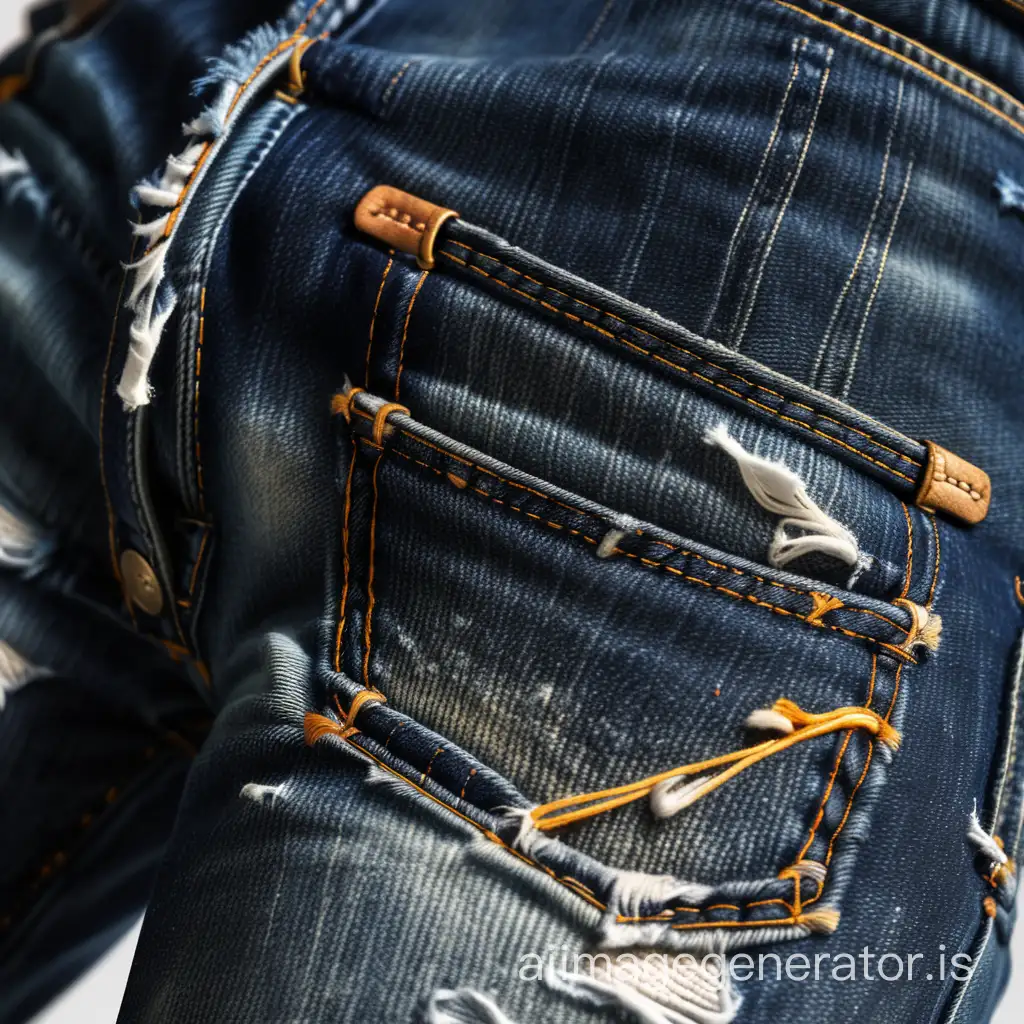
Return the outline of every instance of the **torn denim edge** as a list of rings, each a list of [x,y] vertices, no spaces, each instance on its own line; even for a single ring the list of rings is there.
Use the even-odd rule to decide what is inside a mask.
[[[556,880],[562,873],[587,880],[602,905],[582,899],[575,890],[556,885],[558,905],[586,921],[585,927],[594,934],[600,949],[622,949],[638,946],[688,952],[709,953],[806,937],[814,933],[834,930],[834,923],[824,926],[818,922],[838,916],[835,911],[823,906],[804,923],[792,922],[760,926],[755,920],[741,928],[699,927],[685,930],[673,927],[673,918],[664,919],[664,913],[681,900],[703,903],[717,896],[723,889],[662,875],[655,875],[612,868],[534,828],[526,806],[500,808],[491,813],[475,808],[475,817],[462,816],[477,829],[474,851],[502,868],[536,884],[545,884],[545,874]],[[437,802],[450,813],[450,802],[434,796],[426,789],[434,780],[424,779],[424,791],[416,790],[403,774],[368,755],[356,744],[328,737],[371,763],[367,782],[386,788],[395,795],[438,809]],[[777,877],[736,883],[728,888],[729,898],[752,899],[762,896],[768,886],[780,884]],[[644,917],[652,920],[629,923],[620,919]],[[509,850],[525,859],[508,857]]]
[[[273,80],[291,59],[293,46],[306,36],[295,34],[302,25],[310,32],[341,23],[348,5],[327,4],[319,10],[300,4],[293,5],[290,15],[273,24],[259,26],[210,61],[207,73],[193,84],[195,96],[216,88],[215,96],[196,118],[182,126],[187,145],[177,154],[171,154],[158,172],[142,180],[132,192],[132,203],[139,211],[139,221],[132,226],[133,233],[147,245],[142,256],[124,267],[132,276],[125,307],[133,316],[129,332],[130,341],[117,391],[129,412],[150,402],[152,390],[148,374],[165,328],[176,307],[179,295],[167,274],[167,257],[193,197],[221,148],[266,83]]]

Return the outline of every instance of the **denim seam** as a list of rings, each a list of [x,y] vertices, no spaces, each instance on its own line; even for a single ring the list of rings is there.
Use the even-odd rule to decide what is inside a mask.
[[[561,875],[549,866],[516,849],[502,838],[488,822],[480,821],[456,807],[456,800],[493,820],[493,813],[469,801],[459,798],[452,790],[406,760],[389,751],[387,756],[396,763],[392,764],[358,742],[361,732],[357,731],[354,735],[343,739],[345,743],[448,811],[480,830],[485,837],[530,866],[537,868],[599,909],[607,911],[607,906],[588,885],[571,875]],[[784,919],[770,919],[690,921],[671,925],[673,929],[682,931],[704,928],[760,928],[771,926],[800,924],[790,903],[780,898],[759,899],[741,903],[721,902],[721,897],[712,895],[710,904],[699,906],[667,906],[657,915],[630,917],[617,914],[616,923],[624,925],[651,921],[666,923],[666,911],[674,914],[702,914],[725,910],[740,913],[763,906],[784,905],[791,915]],[[421,778],[421,785],[398,769],[398,765]],[[443,796],[431,792],[426,787],[428,777],[431,785],[439,790]]]
[[[401,435],[411,440],[461,464],[492,477],[509,486],[526,492],[567,511],[593,520],[598,517],[576,506],[567,504],[536,488],[504,477],[490,469],[443,449],[407,430],[401,429]],[[716,568],[725,570],[738,575],[751,577],[759,582],[803,596],[813,596],[813,592],[763,577],[707,558],[699,554],[657,538],[651,538],[652,542],[671,551],[696,558]],[[872,615],[906,635],[908,631],[898,623],[870,609],[845,606],[850,610]],[[647,531],[638,528],[635,532],[637,536],[648,536]],[[479,493],[486,497],[494,497],[487,492],[474,488]],[[435,471],[435,468],[425,463],[417,463]],[[465,482],[460,479],[457,488],[462,489]],[[406,454],[396,449],[396,453],[408,458]],[[554,523],[557,528],[564,528],[564,524]],[[356,415],[364,415],[361,410],[355,410]],[[454,482],[449,474],[449,482]],[[579,533],[570,529],[570,533]]]
[[[829,839],[824,861],[826,869],[831,867],[836,845],[850,818],[857,798],[866,780],[873,761],[876,743],[872,738],[869,744],[861,774],[848,795],[843,815]],[[837,780],[852,741],[852,733],[848,733],[837,755],[836,761],[808,839],[797,858],[798,862],[803,859],[812,847],[823,820]],[[889,722],[894,711],[901,688],[902,663],[896,667],[893,691],[884,721]],[[871,673],[865,707],[871,708],[874,700],[877,675],[877,656],[873,656]],[[828,874],[819,881],[817,893],[802,905],[809,906],[819,901],[823,896],[828,879]]]
[[[900,61],[993,114],[1019,132],[1024,132],[1024,109],[1018,100],[990,82],[975,75],[917,42],[828,0],[817,0],[823,10],[832,9],[836,20],[822,17],[786,0],[769,0],[774,4],[810,19],[847,37],[856,42]],[[871,39],[839,23],[839,18],[858,27],[862,25],[870,26],[875,34],[881,33],[890,45]],[[936,68],[930,67],[918,60],[893,48],[894,45],[903,45],[917,51]],[[946,76],[956,76],[979,90],[984,95],[978,95]]]
[[[720,592],[733,599],[746,602],[807,623],[811,628],[828,630],[869,643],[886,651],[902,661],[917,662],[914,657],[897,646],[877,637],[818,620],[807,621],[812,612],[802,613],[778,605],[754,594],[744,594],[711,581],[619,547],[617,552],[650,568],[661,569],[682,580]],[[592,545],[599,545],[601,539],[517,506],[480,488],[452,485],[459,491],[472,491],[498,505],[504,506],[550,528],[567,532],[571,536],[578,536]],[[810,592],[755,575],[726,564],[713,562],[698,553],[655,540],[686,558],[693,558],[741,577],[756,580],[757,584],[774,586],[799,595],[810,596]],[[905,630],[895,622],[870,609],[844,605],[846,611],[870,615],[906,635]],[[392,446],[388,449],[406,460],[431,471],[440,477],[447,478],[443,471]],[[517,489],[526,490],[519,485],[490,474]],[[403,431],[405,435],[429,447],[427,442]],[[594,520],[594,516],[579,510],[572,510],[590,520]],[[536,491],[527,491],[539,496],[547,503],[550,499]]]
[[[542,871],[554,880],[601,910],[608,910],[607,906],[587,884],[571,875],[560,874],[550,866],[514,848],[497,833],[493,813],[456,795],[450,787],[427,775],[426,771],[383,747],[389,761],[367,748],[365,740],[380,745],[373,737],[356,730],[354,734],[344,738],[343,742],[446,810],[475,827],[489,840],[527,864]],[[703,929],[758,929],[777,926],[800,926],[795,904],[780,897],[764,898],[735,902],[723,902],[721,895],[715,894],[708,898],[709,903],[698,906],[666,906],[656,914],[632,916],[616,915],[616,924],[626,925],[650,922],[668,924],[674,931],[691,931]],[[742,914],[767,906],[783,906],[789,915],[785,918],[711,919],[669,923],[681,915],[702,915],[724,911]],[[488,821],[481,821],[459,809],[460,803],[486,817]],[[597,860],[586,853],[570,851],[584,860]],[[773,877],[765,885],[790,880]],[[433,793],[427,788],[428,780],[440,793]],[[410,776],[419,776],[419,784]],[[403,721],[395,729],[407,723]]]
[[[184,336],[182,342],[182,364],[179,370],[179,386],[182,397],[182,406],[179,416],[178,444],[181,455],[180,473],[183,487],[189,491],[187,502],[197,504],[201,513],[205,514],[205,482],[202,466],[200,439],[200,415],[201,353],[205,340],[205,315],[207,286],[214,249],[240,194],[276,141],[295,115],[294,110],[265,128],[248,156],[249,163],[231,196],[226,201],[214,225],[202,242],[202,246],[189,265],[199,267],[189,285],[191,296],[199,289],[197,322],[193,328],[192,321],[195,305],[187,318],[179,313],[180,331]],[[191,444],[194,465],[188,464],[187,455],[189,448],[186,426],[190,419],[192,426]],[[196,350],[193,360],[183,358],[194,342]],[[186,395],[191,397],[192,407],[190,416]],[[194,499],[191,489],[194,485]]]
[[[399,349],[396,373],[394,397],[396,401],[399,399],[400,385],[404,362],[406,343],[411,317],[416,300],[430,271],[424,270],[420,275],[408,304],[404,320]]]
[[[871,740],[860,777],[849,794],[843,817],[830,838],[824,863],[826,868],[830,867],[836,843],[847,824],[857,797],[867,777],[875,752],[875,741]],[[822,799],[819,811],[809,837],[797,858],[801,860],[811,848],[818,829],[823,819],[835,780],[838,776],[852,740],[852,733],[848,733],[838,756],[830,783]],[[907,526],[908,542],[904,581],[902,592],[904,596],[909,593],[912,585],[914,568],[913,555],[914,538],[912,517],[907,506],[903,503]],[[896,667],[892,694],[885,718],[886,723],[891,720],[901,689],[902,663]],[[873,655],[866,707],[871,708],[874,700],[878,668],[877,657]],[[939,569],[939,550],[936,546],[936,562],[928,608],[930,606]],[[818,892],[807,904],[814,903],[822,897],[827,880],[827,875],[819,884]],[[939,537],[936,531],[936,545]]]
[[[108,539],[113,577],[121,586],[123,599],[132,621],[133,626],[137,626],[133,605],[124,592],[123,582],[119,564],[119,547],[116,534],[116,518],[107,475],[105,432],[107,398],[110,380],[110,374],[117,335],[117,328],[128,275],[128,266],[133,260],[138,237],[134,235],[128,260],[123,271],[117,301],[115,305],[101,384],[98,425],[99,449],[98,456],[101,482],[106,509],[108,524]]]
[[[338,619],[336,630],[334,656],[334,671],[341,673],[341,654],[346,617],[346,608],[349,590],[350,563],[349,548],[349,527],[353,478],[357,451],[356,440],[353,436],[346,482],[342,529],[343,584],[341,596],[339,600]]]
[[[605,329],[595,322],[569,312],[510,285],[493,274],[439,247],[438,252],[457,264],[467,268],[518,295],[558,315],[588,327],[651,359],[709,384],[759,409],[820,437],[867,461],[908,484],[916,486],[917,480],[809,423],[791,416],[744,393],[637,344],[621,334]],[[861,436],[880,449],[891,452],[898,459],[920,468],[922,464],[908,456],[888,448],[863,431],[831,418],[764,386],[753,382],[692,352],[604,311],[597,311],[630,329],[681,352],[697,362],[725,374],[745,387],[759,390],[781,399],[785,406],[806,409],[819,421],[831,423]],[[501,268],[557,294],[565,294],[524,274],[497,259],[454,240],[447,241],[496,264]],[[571,296],[565,296],[582,307],[588,305]]]
[[[364,621],[363,679],[366,687],[370,688],[369,676],[371,651],[373,613],[376,602],[374,590],[374,578],[377,516],[379,507],[379,491],[377,477],[383,451],[378,450],[375,456],[372,472],[372,508],[369,533],[368,568],[367,583],[367,602]]]
[[[370,384],[371,358],[378,313],[385,285],[394,262],[394,252],[392,248],[389,252],[389,258],[382,274],[375,301],[369,327],[365,361],[365,374],[364,385],[368,388]]]
[[[922,463],[900,451],[887,446],[869,434],[849,424],[828,416],[803,403],[792,400],[780,392],[748,380],[725,367],[721,366],[694,352],[629,322],[614,314],[592,305],[537,278],[533,277],[502,262],[497,258],[454,239],[447,239],[450,243],[495,263],[499,266],[546,290],[569,300],[575,304],[593,311],[672,348],[732,377],[743,384],[784,400],[789,404],[813,413],[820,419],[851,431],[869,441],[883,451],[918,468],[922,468]],[[525,295],[533,301],[538,301],[535,296]],[[555,306],[554,312],[565,313]],[[472,270],[482,271],[470,266]],[[451,259],[456,258],[446,253]]]

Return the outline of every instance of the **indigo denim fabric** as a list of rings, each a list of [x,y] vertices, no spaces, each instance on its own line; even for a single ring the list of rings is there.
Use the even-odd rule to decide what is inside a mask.
[[[24,1021],[148,905],[121,1022],[285,1021],[564,1024],[596,1022],[984,1024],[1006,984],[1024,806],[1024,400],[1024,18],[1016,3],[790,0],[378,0],[368,3],[123,0],[69,25],[60,6],[37,15],[35,39],[0,62],[0,423],[0,1022]],[[753,749],[786,701],[851,724],[779,748],[674,814],[655,816],[657,793],[549,831],[533,809]],[[752,482],[766,460],[785,464],[816,514],[854,538],[855,566],[822,545],[783,564],[775,556],[780,516]],[[354,225],[359,200],[382,183],[451,210],[427,262]],[[930,476],[985,498],[981,477],[949,483],[927,440],[988,473],[992,505],[975,526],[918,500]],[[594,956],[712,956],[730,978],[673,966],[666,978],[576,975],[574,960]]]

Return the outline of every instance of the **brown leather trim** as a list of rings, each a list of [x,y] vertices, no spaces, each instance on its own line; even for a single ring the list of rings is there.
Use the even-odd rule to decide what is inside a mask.
[[[930,441],[923,441],[929,454],[916,498],[916,505],[928,510],[944,512],[970,524],[980,523],[988,513],[991,496],[991,483],[987,474],[953,453]]]
[[[433,269],[434,263],[433,247],[439,229],[444,222],[459,215],[456,211],[434,204],[387,185],[379,185],[370,190],[359,202],[355,211],[355,224],[358,229],[376,238],[390,247],[416,256],[418,265],[425,270]]]

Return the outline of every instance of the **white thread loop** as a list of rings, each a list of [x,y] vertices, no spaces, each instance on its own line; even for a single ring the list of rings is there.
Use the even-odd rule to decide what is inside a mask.
[[[721,448],[733,458],[749,491],[759,505],[773,514],[781,517],[768,550],[768,564],[780,568],[805,555],[821,554],[857,567],[861,558],[857,539],[851,531],[825,513],[809,496],[802,480],[783,464],[770,461],[748,451],[730,435],[725,424],[720,424],[706,434],[706,441]]]

